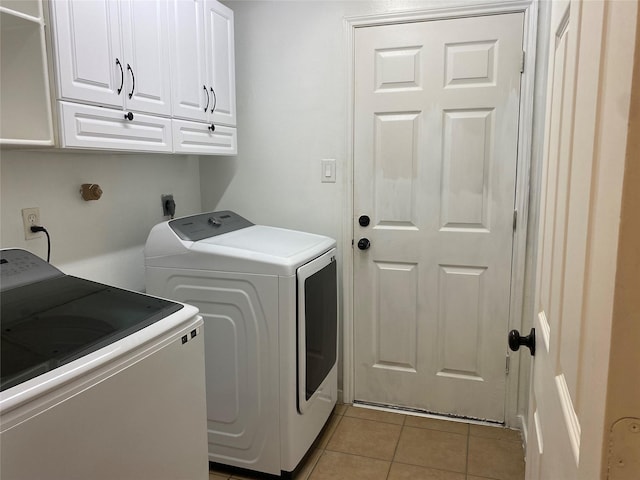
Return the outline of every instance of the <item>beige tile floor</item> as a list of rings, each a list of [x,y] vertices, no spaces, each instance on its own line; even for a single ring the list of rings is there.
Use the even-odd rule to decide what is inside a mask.
[[[519,432],[508,429],[406,415],[344,405],[338,405],[317,443],[295,480],[524,480],[524,464],[522,444]],[[221,471],[210,471],[209,480],[253,480],[261,477],[225,473]]]

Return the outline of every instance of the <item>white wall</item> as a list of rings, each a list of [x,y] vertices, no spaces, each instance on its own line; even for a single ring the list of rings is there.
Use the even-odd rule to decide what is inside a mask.
[[[0,247],[24,248],[46,259],[46,237],[25,241],[23,232],[21,208],[39,207],[42,223],[51,234],[51,262],[67,273],[135,290],[144,290],[144,269],[142,249],[149,231],[153,225],[163,220],[161,205],[161,193],[173,193],[177,206],[177,216],[199,212],[201,208],[198,157],[142,154],[134,155],[96,153],[15,151],[2,150],[0,157],[1,188],[0,193]],[[82,199],[79,193],[81,183],[99,183],[105,193],[100,200],[87,202]]]

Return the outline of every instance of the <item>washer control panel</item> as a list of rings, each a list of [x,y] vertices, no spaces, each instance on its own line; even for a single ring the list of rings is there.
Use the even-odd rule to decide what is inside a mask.
[[[221,211],[198,214],[169,221],[169,226],[182,240],[189,241],[197,241],[223,234],[251,226],[254,224],[239,215],[231,211]]]
[[[1,291],[6,291],[16,287],[64,275],[61,271],[51,265],[39,257],[25,250],[19,249],[6,249],[0,251],[0,283]]]

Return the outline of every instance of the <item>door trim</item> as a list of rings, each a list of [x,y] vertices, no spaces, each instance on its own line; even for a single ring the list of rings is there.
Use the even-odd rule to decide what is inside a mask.
[[[523,308],[527,278],[535,279],[535,271],[527,271],[526,264],[529,203],[537,203],[539,193],[535,191],[530,192],[530,178],[534,99],[534,89],[538,6],[536,0],[517,0],[513,1],[495,1],[484,5],[463,4],[451,7],[425,10],[388,13],[344,18],[344,25],[346,37],[348,94],[347,99],[347,135],[345,175],[345,195],[343,231],[347,233],[343,237],[343,385],[342,398],[345,403],[352,403],[354,399],[354,289],[353,262],[354,258],[353,243],[353,217],[358,213],[353,211],[354,126],[355,32],[357,28],[423,21],[524,12],[524,47],[526,54],[521,86],[515,202],[514,208],[518,211],[517,227],[514,232],[510,310],[508,329],[523,329]],[[526,444],[527,395],[519,396],[520,384],[520,355],[514,355],[510,360],[510,373],[506,378],[505,425],[522,428]],[[508,351],[505,331],[505,356]],[[528,374],[522,380],[528,383]]]

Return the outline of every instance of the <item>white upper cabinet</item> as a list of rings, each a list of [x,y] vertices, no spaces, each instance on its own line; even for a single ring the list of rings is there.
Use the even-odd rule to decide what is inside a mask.
[[[58,138],[61,147],[208,154],[236,154],[236,121],[233,11],[214,0],[51,0],[48,3],[53,57],[57,82]]]
[[[171,0],[170,32],[172,55],[173,117],[229,126],[236,126],[235,99],[235,71],[233,13],[230,9],[214,0]]]
[[[234,24],[233,11],[227,7],[214,0],[206,0],[205,7],[205,34],[208,75],[213,104],[210,108],[211,118],[213,124],[236,125],[235,69],[234,36]]]
[[[166,5],[164,1],[141,0],[57,0],[51,3],[58,92],[59,99],[117,107],[143,112],[169,116],[171,112],[170,95],[170,71],[167,40],[168,26]]]

